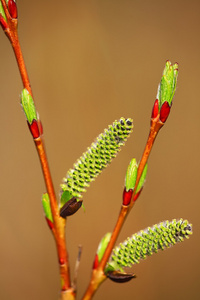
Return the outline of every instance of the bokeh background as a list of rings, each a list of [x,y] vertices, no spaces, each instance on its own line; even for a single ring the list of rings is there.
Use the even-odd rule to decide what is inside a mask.
[[[199,138],[200,124],[199,118],[200,104],[199,93],[200,75],[200,2],[196,0],[143,1],[131,0],[82,0],[36,1],[18,1],[20,39],[36,102],[44,127],[46,147],[57,194],[63,176],[99,133],[115,120],[122,116],[134,118],[135,129],[122,152],[93,184],[84,195],[85,212],[81,210],[67,221],[67,241],[70,258],[72,278],[79,245],[83,245],[83,250],[78,280],[78,300],[82,296],[89,282],[94,255],[98,244],[102,236],[113,229],[120,207],[125,173],[128,163],[132,157],[140,158],[148,135],[150,118],[152,108],[166,59],[179,62],[180,68],[177,88],[172,111],[166,124],[158,136],[150,159],[147,180],[142,194],[126,222],[118,242],[122,241],[133,233],[166,219],[181,218],[188,219],[193,225],[194,233],[190,239],[172,248],[149,258],[132,269],[137,275],[137,279],[125,284],[116,284],[108,280],[101,286],[94,299],[138,299],[142,300],[175,299],[199,299],[199,272],[200,264],[199,247],[200,225],[199,173],[200,163],[199,154],[200,142]],[[0,215],[0,300],[30,300],[59,299],[59,280],[55,244],[44,219],[41,204],[41,196],[45,189],[38,158],[19,103],[19,97],[22,86],[14,56],[7,39],[1,30],[0,35],[0,95],[1,107],[0,130],[1,139],[0,156],[0,188],[1,192]]]

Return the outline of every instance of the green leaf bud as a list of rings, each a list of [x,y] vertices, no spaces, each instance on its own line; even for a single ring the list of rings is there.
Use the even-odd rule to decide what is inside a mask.
[[[136,194],[140,191],[144,184],[146,179],[147,171],[147,167],[148,169],[147,163],[144,168],[141,176],[136,190]]]
[[[107,247],[111,237],[111,233],[109,232],[108,234],[107,232],[100,242],[97,250],[98,260],[100,262],[102,258]]]
[[[165,101],[168,102],[169,106],[171,106],[171,105],[176,88],[178,72],[178,65],[176,62],[173,66],[170,61],[167,61],[164,69],[162,78],[158,88],[157,97],[160,111],[161,107]]]
[[[46,193],[45,192],[42,196],[42,203],[44,211],[46,218],[52,222],[53,224],[53,219],[51,209],[49,195]]]
[[[127,192],[131,189],[133,190],[135,186],[137,175],[137,171],[138,167],[137,162],[135,158],[133,158],[130,163],[127,169],[125,180],[125,187]]]
[[[33,120],[37,120],[37,115],[33,99],[31,95],[29,93],[27,89],[23,89],[22,93],[21,94],[21,104],[27,119],[30,125],[31,123],[32,125]]]

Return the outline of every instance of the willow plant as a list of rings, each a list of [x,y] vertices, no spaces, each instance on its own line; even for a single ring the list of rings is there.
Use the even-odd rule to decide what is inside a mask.
[[[117,155],[133,130],[133,122],[131,117],[127,118],[121,117],[101,133],[81,157],[76,161],[74,165],[67,173],[60,185],[60,193],[57,198],[55,193],[44,144],[43,127],[34,103],[33,95],[18,36],[18,20],[17,5],[14,0],[0,0],[0,23],[11,44],[15,54],[23,85],[21,96],[21,104],[38,153],[46,186],[46,192],[42,197],[42,204],[46,220],[56,243],[60,274],[60,298],[64,300],[75,299],[77,289],[73,284],[70,278],[70,272],[68,254],[65,241],[65,235],[66,219],[78,211],[83,204],[82,195],[89,186]],[[181,220],[165,221],[134,234],[119,245],[115,246],[116,240],[128,215],[142,191],[145,182],[147,171],[147,162],[155,140],[159,131],[165,124],[170,112],[177,82],[178,70],[178,64],[167,61],[163,73],[151,114],[149,135],[139,163],[132,157],[127,168],[122,200],[118,218],[112,232],[107,234],[102,238],[94,258],[91,279],[82,299],[91,299],[101,283],[108,278],[119,283],[126,282],[135,278],[135,274],[123,270],[153,254],[170,247],[190,236],[192,232],[192,227],[187,220]]]

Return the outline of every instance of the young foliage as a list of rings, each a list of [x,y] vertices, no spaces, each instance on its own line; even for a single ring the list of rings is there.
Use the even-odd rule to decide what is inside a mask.
[[[179,242],[181,242],[186,238],[187,240],[192,233],[192,225],[186,220],[181,219],[177,221],[175,218],[172,222],[166,221],[155,225],[139,232],[135,234],[130,237],[113,250],[113,253],[109,262],[106,268],[106,272],[113,270],[119,270],[123,271],[123,267],[130,267],[134,264],[139,262],[140,260],[152,255],[153,253],[157,253],[159,249],[163,250],[172,246]]]
[[[47,193],[44,193],[42,196],[42,204],[45,215],[45,217],[53,223],[53,219],[51,210],[49,197]]]
[[[82,197],[81,193],[85,191],[85,188],[89,186],[90,182],[95,180],[95,179],[107,166],[117,154],[120,151],[121,145],[122,147],[132,131],[133,127],[133,123],[132,119],[119,118],[121,119],[115,122],[106,129],[103,133],[98,136],[96,142],[92,143],[88,149],[77,161],[74,165],[74,168],[69,170],[66,176],[63,180],[63,184],[61,184],[62,192],[67,191],[69,192],[71,197],[76,197],[80,198]],[[61,207],[65,202],[65,198],[61,196]]]

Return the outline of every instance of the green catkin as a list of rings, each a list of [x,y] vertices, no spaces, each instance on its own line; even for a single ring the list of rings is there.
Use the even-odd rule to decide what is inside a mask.
[[[132,131],[133,127],[133,123],[132,119],[119,118],[121,120],[116,121],[111,125],[101,134],[97,137],[96,142],[92,143],[88,149],[77,161],[74,165],[74,168],[69,170],[66,175],[61,186],[62,192],[67,191],[73,196],[78,198],[82,197],[81,193],[85,191],[85,188],[89,186],[90,182],[94,181],[95,179],[117,154],[120,151],[121,145],[122,147]]]
[[[140,259],[144,259],[148,256],[150,256],[154,253],[157,253],[159,249],[163,250],[172,246],[179,242],[182,242],[186,238],[187,240],[192,233],[192,225],[186,220],[181,219],[179,220],[173,220],[172,222],[166,221],[148,228],[133,235],[126,240],[113,250],[113,253],[107,267],[112,267],[120,269],[124,267],[132,267],[130,266],[136,263],[139,263]]]

